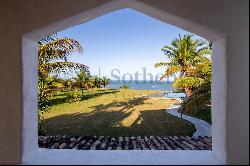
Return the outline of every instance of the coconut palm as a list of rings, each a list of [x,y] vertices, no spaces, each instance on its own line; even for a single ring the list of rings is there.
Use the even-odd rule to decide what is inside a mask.
[[[75,69],[82,69],[87,70],[87,66],[84,65],[79,63],[71,62],[67,62],[67,58],[71,53],[76,52],[81,53],[83,52],[83,48],[81,46],[76,40],[67,38],[56,39],[52,36],[48,36],[38,42],[39,47],[38,52],[38,75],[39,79],[43,80],[48,77],[50,73],[53,73],[58,74],[61,72],[67,72],[68,70]]]
[[[91,83],[91,79],[90,78],[89,73],[84,70],[79,71],[81,72],[76,73],[76,77],[74,78],[72,78],[76,81],[76,85],[80,88],[82,95],[83,96],[84,89],[89,89]]]
[[[204,63],[208,61],[207,55],[211,54],[211,50],[208,42],[203,40],[193,39],[193,35],[184,35],[183,38],[180,34],[179,37],[171,42],[171,45],[165,46],[161,49],[169,60],[168,62],[164,62],[156,63],[154,67],[158,67],[162,66],[166,67],[166,70],[164,74],[161,78],[161,80],[165,78],[174,74],[181,74],[179,75],[181,76],[174,81],[178,81],[178,79],[187,80],[185,81],[184,82],[190,82],[187,84],[183,85],[183,87],[188,97],[189,95],[190,97],[192,90],[192,83],[197,84],[195,83],[200,83],[201,80],[192,76],[193,72],[198,64],[200,64]],[[179,82],[183,82],[184,81],[179,80]],[[175,84],[178,85],[180,84]]]
[[[50,111],[50,104],[48,100],[49,98],[49,94],[51,90],[51,86],[48,84],[53,84],[48,77],[52,73],[58,74],[61,72],[67,72],[68,69],[79,69],[86,70],[88,69],[85,65],[77,63],[67,61],[67,58],[71,53],[76,52],[81,53],[83,50],[80,44],[76,40],[67,38],[57,39],[52,36],[47,36],[39,41],[38,44],[39,48],[38,49],[38,114],[39,134],[45,134],[46,132],[45,122],[43,119],[43,113]]]
[[[67,79],[63,81],[64,87],[71,90],[72,88],[72,84],[73,84],[71,79]]]
[[[101,78],[97,76],[93,76],[92,81],[94,87],[99,88],[101,87],[101,82],[102,84],[101,79]]]
[[[184,100],[179,109],[179,112],[186,112],[188,113],[197,112],[201,110],[207,109],[211,109],[211,87],[212,67],[212,62],[210,61],[205,62],[207,63],[200,64],[197,66],[193,73],[194,77],[200,79],[201,81],[199,84],[199,86],[196,86],[193,91],[191,96],[185,100]]]
[[[111,81],[108,77],[105,77],[101,78],[101,84],[102,84],[104,88],[111,83]]]

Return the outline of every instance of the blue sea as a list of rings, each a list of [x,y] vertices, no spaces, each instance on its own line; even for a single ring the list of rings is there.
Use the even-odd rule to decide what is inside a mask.
[[[129,87],[129,89],[142,90],[160,90],[163,92],[159,94],[159,95],[163,97],[164,96],[168,98],[182,98],[186,97],[186,94],[182,92],[176,92],[176,89],[172,86],[172,82],[163,81],[159,82],[153,81],[111,81],[111,84],[107,86],[107,88],[114,89],[119,89],[124,85],[128,85]],[[170,91],[172,92],[169,92]],[[157,94],[156,95],[157,97]]]
[[[175,90],[172,85],[172,82],[162,81],[158,82],[160,81],[122,81],[112,80],[110,85],[107,86],[107,88],[114,89],[118,89],[124,85],[128,85],[129,87],[129,89],[142,90],[154,90],[171,91],[175,91]]]

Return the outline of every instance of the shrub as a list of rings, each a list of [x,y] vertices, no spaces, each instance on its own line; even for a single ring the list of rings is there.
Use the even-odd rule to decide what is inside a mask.
[[[38,134],[41,135],[45,135],[47,134],[46,123],[43,117],[43,115],[44,113],[49,111],[51,107],[49,101],[48,91],[50,90],[46,83],[41,81],[39,81],[38,84]]]
[[[200,110],[207,109],[211,106],[211,84],[209,83],[204,83],[206,84],[202,84],[201,86],[194,90],[193,95],[188,98],[182,102],[180,109],[178,110],[179,112],[188,113],[196,113],[200,111]]]
[[[81,94],[80,96],[79,91],[75,90],[71,91],[67,93],[67,98],[66,102],[70,102],[68,103],[75,102],[79,102],[81,99]]]
[[[121,88],[125,90],[129,89],[129,85],[125,84],[121,87]]]

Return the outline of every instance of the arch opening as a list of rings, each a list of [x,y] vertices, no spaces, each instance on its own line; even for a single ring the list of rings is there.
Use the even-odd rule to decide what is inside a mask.
[[[53,33],[88,21],[105,14],[118,10],[126,8],[130,8],[172,25],[179,27],[183,29],[199,35],[214,42],[213,55],[213,69],[212,98],[213,126],[212,133],[213,131],[213,152],[159,152],[141,153],[143,154],[136,153],[136,156],[140,156],[144,157],[156,153],[160,156],[158,163],[180,163],[180,161],[174,159],[170,159],[170,157],[164,158],[169,154],[174,158],[181,154],[186,157],[188,162],[193,163],[198,163],[203,162],[209,158],[216,156],[214,162],[217,163],[224,163],[226,158],[225,153],[226,148],[225,139],[225,124],[226,82],[226,66],[225,62],[226,48],[226,41],[224,35],[192,22],[178,17],[171,14],[138,1],[130,0],[126,0],[122,1],[112,1],[101,6],[60,21],[51,25],[23,35],[22,45],[23,75],[23,162],[30,162],[36,158],[38,162],[42,157],[54,154],[61,155],[60,153],[64,153],[63,155],[69,156],[74,155],[85,155],[87,156],[96,155],[92,152],[70,152],[65,150],[64,152],[54,151],[47,152],[39,150],[36,140],[37,140],[37,98],[36,100],[37,92],[37,55],[36,57],[38,47],[36,42],[43,37]],[[106,163],[111,162],[112,157],[117,156],[121,160],[116,163],[126,163],[126,161],[121,159],[121,156],[126,155],[133,159],[130,161],[136,161],[131,152],[110,152],[113,156],[111,157],[105,159]],[[149,159],[144,161],[140,160],[137,162],[142,163],[143,162],[154,163],[154,161]],[[198,158],[194,155],[202,155],[201,159],[193,161],[192,157]],[[95,152],[103,159],[105,158],[105,154],[100,152]],[[76,159],[78,163],[84,162],[82,160]],[[54,162],[58,162],[58,159],[54,159]],[[98,161],[91,161],[94,163],[98,163]]]

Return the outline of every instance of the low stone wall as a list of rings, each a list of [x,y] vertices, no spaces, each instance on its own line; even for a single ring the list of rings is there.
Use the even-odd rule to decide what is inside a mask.
[[[212,138],[207,136],[203,137],[175,136],[151,136],[139,137],[141,136],[135,137],[106,137],[102,136],[98,137],[94,136],[78,136],[74,137],[60,136],[39,136],[38,143],[40,148],[55,149],[64,149],[87,150],[212,150]]]

